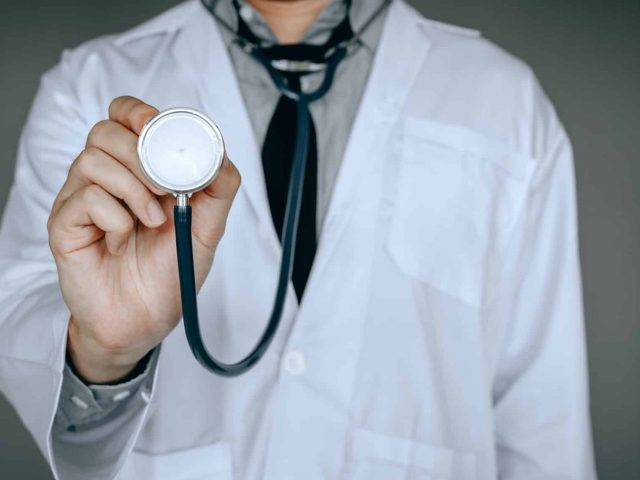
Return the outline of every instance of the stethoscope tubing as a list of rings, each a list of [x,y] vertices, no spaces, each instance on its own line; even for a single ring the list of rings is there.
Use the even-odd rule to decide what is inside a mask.
[[[191,206],[186,203],[174,206],[174,220],[184,328],[191,351],[201,365],[212,372],[225,377],[234,377],[245,373],[260,360],[273,340],[282,316],[290,277],[292,272],[297,233],[309,142],[310,123],[306,101],[300,98],[297,105],[297,131],[291,175],[282,236],[282,257],[275,299],[270,318],[262,335],[250,353],[236,363],[226,363],[218,360],[210,354],[202,339],[199,323],[197,304],[197,293],[194,269],[191,228],[192,216]]]
[[[257,46],[244,41],[245,50],[266,68],[274,83],[281,93],[297,102],[297,127],[294,153],[281,240],[282,248],[282,256],[274,304],[266,328],[250,353],[236,363],[225,363],[212,356],[203,342],[198,319],[197,294],[194,271],[191,227],[192,217],[191,207],[188,203],[188,196],[184,195],[178,198],[178,203],[174,208],[174,220],[184,328],[191,351],[199,363],[208,370],[223,377],[234,377],[245,373],[262,358],[273,339],[278,328],[283,312],[293,265],[310,137],[310,113],[307,105],[326,94],[333,82],[338,64],[344,59],[350,46],[391,1],[387,0],[365,24],[352,40],[336,46],[326,60],[326,69],[324,78],[320,86],[313,92],[302,92],[292,91],[288,86],[284,74],[277,70]],[[211,4],[203,0],[204,4],[217,19]],[[225,27],[233,32],[231,28],[222,22]]]

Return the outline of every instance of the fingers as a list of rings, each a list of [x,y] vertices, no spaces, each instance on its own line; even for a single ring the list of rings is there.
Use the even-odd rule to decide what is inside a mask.
[[[213,182],[204,190],[193,195],[191,201],[193,214],[192,233],[199,241],[209,248],[215,248],[223,235],[227,217],[233,201],[241,183],[241,176],[234,164],[225,156],[222,167]]]
[[[202,191],[207,195],[212,198],[226,201],[230,205],[236,194],[241,182],[241,177],[238,170],[225,153],[221,168],[213,182]]]
[[[158,114],[158,110],[136,98],[129,96],[124,96],[116,98],[112,101],[109,107],[109,119],[119,123],[139,135],[144,125],[148,119]]]
[[[104,235],[107,248],[111,254],[118,255],[125,251],[128,239],[134,227],[134,222],[131,216],[120,202],[101,187],[95,184],[90,184],[73,193],[57,212],[51,217],[48,225],[50,246],[54,254],[66,254],[85,247],[98,240]]]
[[[97,123],[88,135],[85,149],[73,163],[67,179],[54,204],[49,222],[56,234],[52,241],[52,247],[64,251],[85,246],[104,235],[109,252],[116,254],[124,247],[134,225],[131,215],[117,199],[123,200],[137,218],[149,228],[157,227],[166,221],[166,216],[156,196],[167,195],[149,181],[140,168],[137,150],[138,136],[145,123],[158,113],[157,109],[133,97],[118,97],[109,105],[109,119]],[[215,247],[222,236],[230,208],[240,184],[240,174],[234,165],[225,157],[222,167],[215,180],[204,190],[193,195],[191,203],[193,208],[193,234],[206,246]],[[67,231],[82,232],[77,235],[69,235],[70,240],[65,241],[60,233]]]
[[[158,200],[140,180],[127,168],[113,157],[96,147],[89,147],[81,153],[71,166],[67,179],[60,192],[53,208],[54,213],[59,209],[63,202],[77,191],[90,184],[98,185],[111,195],[124,201],[136,216],[147,226],[151,228],[159,226],[166,221],[166,217]]]
[[[164,195],[165,193],[153,185],[146,177],[140,168],[137,151],[138,136],[122,124],[112,120],[104,120],[97,123],[91,130],[87,138],[86,145],[87,149],[94,147],[99,149],[105,152],[118,161],[131,171],[146,187],[157,195]]]

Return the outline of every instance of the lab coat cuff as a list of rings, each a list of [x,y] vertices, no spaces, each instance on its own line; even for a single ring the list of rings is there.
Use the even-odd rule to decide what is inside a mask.
[[[141,390],[142,386],[152,379],[152,373],[156,367],[160,346],[157,346],[152,350],[145,368],[139,375],[125,382],[112,385],[99,385],[85,384],[74,372],[70,365],[66,362],[63,371],[63,380],[59,403],[55,421],[56,427],[63,430],[74,431],[80,426],[91,423],[93,424],[108,416],[115,409],[135,396]]]

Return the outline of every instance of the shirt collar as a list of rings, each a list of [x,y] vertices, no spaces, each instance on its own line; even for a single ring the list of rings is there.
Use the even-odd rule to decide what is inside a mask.
[[[327,40],[333,28],[343,19],[346,12],[346,5],[344,0],[331,0],[305,34],[301,41],[312,44],[322,44]],[[262,16],[245,0],[238,0],[241,7],[240,13],[245,21],[258,38],[267,44],[277,43],[277,39]],[[353,30],[357,32],[382,4],[386,0],[352,0],[349,14]],[[232,0],[217,0],[214,9],[215,13],[235,30],[237,26],[236,12]],[[378,25],[371,25],[361,36],[362,43],[371,51],[375,50],[379,38],[381,22],[374,22]],[[233,41],[233,37],[230,33],[225,31],[223,35],[227,48]]]

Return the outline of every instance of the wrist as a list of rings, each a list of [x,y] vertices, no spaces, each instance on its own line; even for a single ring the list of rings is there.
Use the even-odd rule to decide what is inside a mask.
[[[76,374],[87,384],[99,384],[116,383],[127,377],[135,368],[143,357],[147,354],[148,350],[138,352],[122,349],[108,349],[103,347],[94,339],[80,333],[72,317],[70,320],[67,338],[67,349],[68,357]]]

